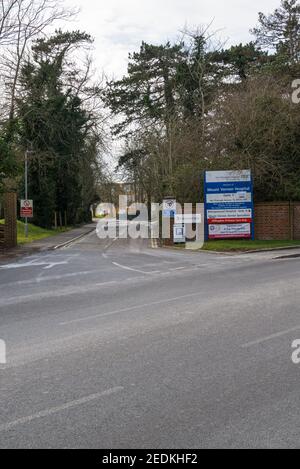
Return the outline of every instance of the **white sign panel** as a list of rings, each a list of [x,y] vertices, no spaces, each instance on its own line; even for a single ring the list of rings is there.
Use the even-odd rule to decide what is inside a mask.
[[[210,171],[206,172],[206,182],[208,183],[241,182],[250,182],[251,180],[251,171],[249,170],[245,170],[241,171],[214,171],[210,172]]]
[[[243,202],[247,203],[251,203],[252,199],[252,196],[250,192],[238,192],[234,193],[230,193],[212,194],[207,194],[207,203],[210,204],[231,203],[239,203]]]
[[[236,222],[238,220],[245,220],[249,222],[251,222],[252,218],[252,209],[236,209],[230,210],[226,209],[228,210],[209,210],[207,211],[207,215],[208,221],[221,220],[232,220],[232,222]]]
[[[163,201],[163,210],[166,211],[176,211],[177,201],[174,199],[167,199]]]
[[[21,200],[20,211],[20,216],[23,218],[33,218],[33,200]]]
[[[185,243],[186,241],[186,234],[185,227],[182,225],[181,224],[179,225],[175,224],[173,228],[174,231],[173,232],[174,243]]]
[[[183,215],[176,215],[175,218],[175,223],[178,224],[199,224],[202,222],[202,218],[201,214],[185,214]]]
[[[214,225],[209,225],[209,235],[211,239],[218,239],[218,238],[222,239],[227,237],[230,238],[236,237],[237,238],[242,238],[251,237],[251,223],[246,223],[244,224],[236,224]]]

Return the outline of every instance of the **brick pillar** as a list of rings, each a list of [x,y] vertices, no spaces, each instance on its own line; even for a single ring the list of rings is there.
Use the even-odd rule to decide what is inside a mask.
[[[293,226],[294,230],[293,238],[296,240],[300,240],[300,204],[299,202],[295,202],[293,205],[294,213],[294,218],[293,216],[294,222]]]
[[[16,193],[10,193],[4,194],[4,206],[5,228],[5,248],[11,248],[17,246],[17,197]]]

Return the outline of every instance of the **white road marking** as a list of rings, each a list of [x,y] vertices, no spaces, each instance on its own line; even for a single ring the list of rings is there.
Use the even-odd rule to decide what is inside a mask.
[[[39,258],[35,258],[30,261],[28,261],[28,265],[31,265],[37,262],[38,262]]]
[[[110,250],[109,249],[118,239],[119,238],[114,238],[112,241],[104,246],[104,251]],[[106,259],[109,257],[104,253],[101,255]]]
[[[72,240],[70,240],[70,242],[64,246],[59,245],[55,247],[55,250],[59,249],[63,250],[67,250],[71,248],[75,245],[79,244],[88,238],[93,236],[95,234],[96,230],[94,230],[89,233],[81,235],[76,239]]]
[[[43,270],[49,270],[58,265],[67,264],[67,262],[63,263],[60,263],[62,264],[56,263],[52,263],[43,268]]]
[[[296,326],[296,327],[279,332],[253,341],[242,345],[242,348],[248,348],[252,346],[261,344],[271,340],[274,339],[278,338],[293,332],[300,330],[300,326]]]
[[[79,276],[85,276],[93,274],[103,273],[103,270],[95,270],[93,271],[87,271],[77,272],[59,275],[54,275],[45,277],[41,277],[42,273],[38,274],[40,275],[34,279],[30,280],[25,280],[13,282],[6,283],[0,285],[0,289],[2,288],[6,288],[11,285],[15,286],[19,285],[29,285],[48,281],[57,280],[62,280],[66,278],[71,278]]]
[[[98,289],[98,287],[105,286],[111,286],[120,283],[116,281],[109,281],[111,282],[96,283],[91,285],[77,286],[70,286],[59,289],[58,287],[55,291],[54,298],[69,296],[73,294],[86,293],[94,291]],[[0,308],[11,305],[17,304],[24,303],[28,300],[30,302],[52,297],[53,297],[53,291],[49,289],[47,291],[34,294],[26,295],[21,295],[16,297],[4,299],[1,296],[0,301]]]
[[[60,406],[50,408],[31,415],[14,420],[5,424],[0,425],[0,432],[4,432],[10,430],[15,427],[20,425],[27,424],[35,420],[42,418],[48,417],[55,414],[80,406],[93,401],[98,400],[104,397],[112,395],[124,390],[124,387],[114,387],[103,392],[90,395],[76,400],[70,401]]]
[[[0,265],[0,269],[6,270],[11,269],[25,268],[28,267],[42,266],[45,268],[51,268],[55,266],[62,265],[67,265],[69,261],[53,262],[48,261],[38,262],[32,262],[31,260],[31,262],[15,264],[9,264],[1,266]],[[44,267],[47,266],[49,267]]]
[[[151,275],[160,273],[160,271],[154,271],[148,272],[137,269],[131,267],[125,266],[115,262],[112,262],[112,264],[124,270],[126,270],[141,273],[147,275]]]
[[[66,278],[71,278],[79,276],[85,276],[98,273],[103,273],[103,271],[98,270],[94,271],[96,270],[92,271],[88,271],[76,272],[66,274],[49,276],[40,278],[37,278],[35,282],[39,283],[41,282],[53,280],[62,280]],[[23,281],[26,282],[35,283],[31,281],[30,281]],[[22,284],[22,280],[18,283]]]
[[[168,303],[175,302],[179,300],[193,297],[202,296],[204,293],[191,293],[191,294],[179,296],[155,302],[147,303],[129,307],[102,314],[99,314],[76,319],[60,323],[58,324],[61,326],[65,326],[69,324],[78,323],[87,321],[100,318],[118,314],[135,310],[142,309],[147,308],[145,307],[155,306]]]

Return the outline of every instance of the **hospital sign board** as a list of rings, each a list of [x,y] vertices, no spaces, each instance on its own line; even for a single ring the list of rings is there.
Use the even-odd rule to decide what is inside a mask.
[[[205,205],[206,239],[253,238],[254,234],[254,222],[253,187],[252,177],[250,169],[241,171],[205,171]]]

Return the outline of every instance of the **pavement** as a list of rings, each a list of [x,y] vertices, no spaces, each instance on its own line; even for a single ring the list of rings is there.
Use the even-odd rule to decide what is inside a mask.
[[[8,260],[23,257],[35,253],[42,251],[54,250],[61,247],[82,237],[94,230],[96,225],[95,223],[90,223],[70,230],[65,232],[60,233],[43,239],[37,240],[27,244],[20,245],[15,248],[3,251],[0,250],[0,264]]]
[[[300,402],[300,366],[291,361],[293,341],[300,338],[300,305],[299,257],[285,257],[283,251],[226,256],[221,254],[159,249],[150,249],[147,240],[101,240],[92,232],[59,250],[38,252],[2,263],[0,267],[0,338],[6,342],[7,363],[0,366],[0,448],[156,448],[298,448],[300,444],[299,414]]]

